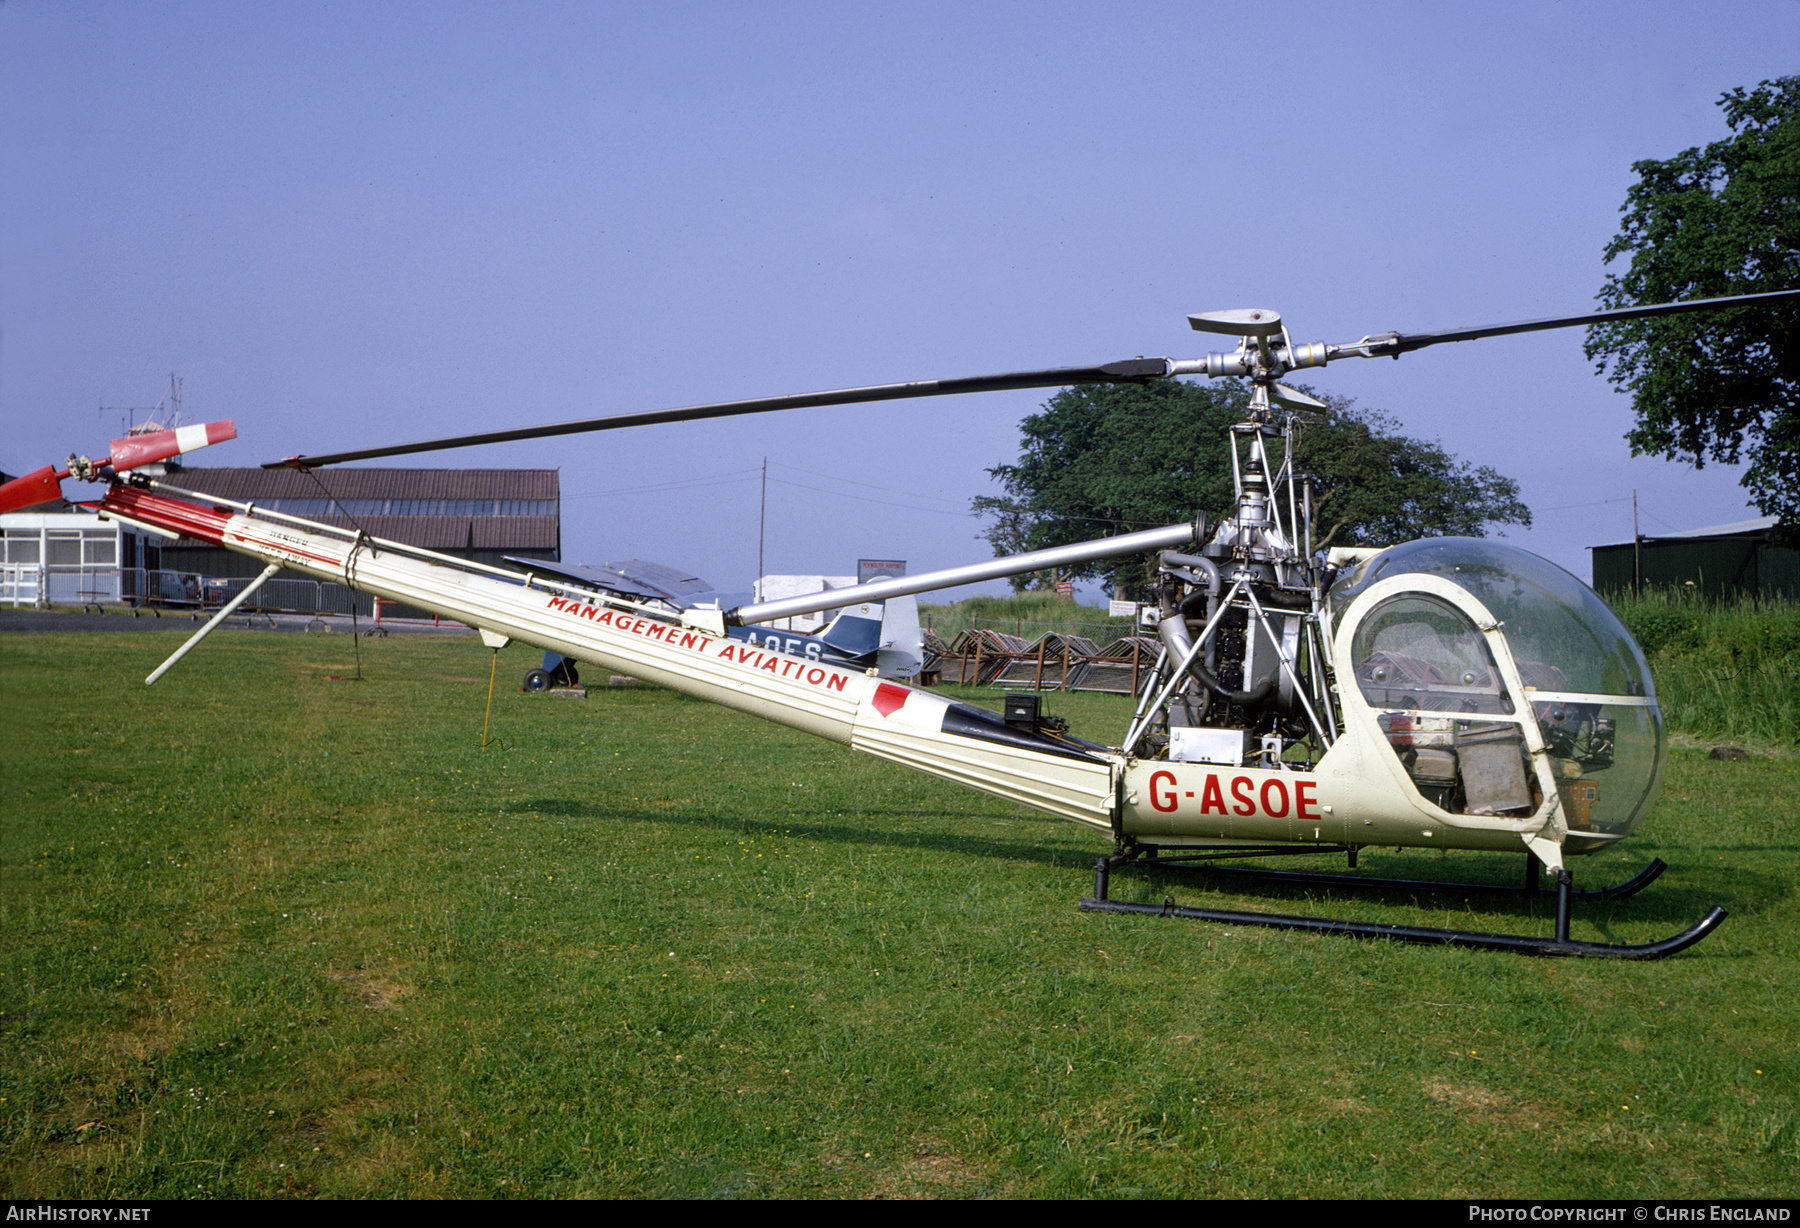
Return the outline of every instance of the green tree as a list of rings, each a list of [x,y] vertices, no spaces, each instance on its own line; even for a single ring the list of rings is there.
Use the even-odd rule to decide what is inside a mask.
[[[1296,448],[1298,469],[1314,481],[1314,548],[1336,545],[1384,546],[1427,537],[1485,535],[1489,524],[1531,525],[1531,513],[1519,497],[1518,484],[1487,466],[1475,467],[1458,460],[1436,443],[1401,436],[1399,423],[1380,411],[1355,411],[1349,401],[1326,396],[1331,412],[1322,418],[1304,419]]]
[[[991,521],[985,535],[1000,556],[1172,524],[1204,512],[1210,522],[1231,512],[1234,498],[1228,429],[1248,416],[1249,390],[1235,383],[1166,380],[1142,385],[1085,385],[1060,391],[1023,423],[1020,459],[988,470],[1007,494],[977,498],[972,509]],[[1314,481],[1315,549],[1331,545],[1386,545],[1426,536],[1483,535],[1489,523],[1531,523],[1514,482],[1489,469],[1460,463],[1436,444],[1403,437],[1392,419],[1334,400],[1327,415],[1304,417],[1297,444],[1297,467]],[[1068,574],[1107,578],[1115,589],[1142,584],[1150,574],[1147,560],[1101,560]],[[1031,577],[1017,577],[1014,588],[1030,586]]]
[[[1605,251],[1606,264],[1630,254],[1629,269],[1609,276],[1598,298],[1607,308],[1800,288],[1800,77],[1788,77],[1722,95],[1720,102],[1733,136],[1661,161],[1640,161],[1631,168],[1638,177],[1623,206],[1624,223]],[[1590,329],[1585,349],[1612,381],[1632,394],[1638,425],[1627,436],[1635,454],[1657,455],[1692,463],[1750,461],[1742,481],[1763,513],[1780,517],[1779,531],[1789,542],[1800,542],[1800,306],[1789,304],[1598,325]]]

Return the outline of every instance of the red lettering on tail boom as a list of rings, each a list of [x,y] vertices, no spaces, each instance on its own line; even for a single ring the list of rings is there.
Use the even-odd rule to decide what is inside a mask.
[[[827,667],[810,666],[802,659],[762,651],[730,639],[721,639],[674,624],[559,595],[551,595],[545,608],[622,632],[658,641],[704,657],[716,647],[715,659],[802,682],[807,686],[844,693],[851,674]]]

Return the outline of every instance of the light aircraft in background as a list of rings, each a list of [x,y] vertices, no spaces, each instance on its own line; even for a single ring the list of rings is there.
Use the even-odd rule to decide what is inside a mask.
[[[728,625],[726,634],[756,647],[857,670],[875,669],[882,678],[912,678],[924,664],[923,638],[914,596],[902,595],[880,602],[860,602],[837,612],[828,625],[816,634],[752,625]],[[716,593],[707,582],[674,569],[640,560],[611,563],[599,568],[509,556],[505,560],[532,574],[547,574],[603,594],[662,605],[675,614],[689,608],[732,609],[750,602],[750,594]],[[578,662],[547,649],[542,665],[526,673],[524,687],[529,692],[579,684]]]

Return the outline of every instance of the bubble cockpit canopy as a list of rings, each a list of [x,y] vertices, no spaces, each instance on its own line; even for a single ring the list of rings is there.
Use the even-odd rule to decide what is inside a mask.
[[[1555,689],[1597,695],[1654,698],[1646,660],[1622,622],[1588,586],[1556,565],[1524,550],[1484,539],[1446,538],[1417,541],[1387,549],[1342,576],[1329,592],[1334,632],[1356,596],[1378,580],[1413,573],[1435,575],[1458,585],[1480,600],[1499,622],[1523,673],[1531,663],[1559,670],[1564,682]]]
[[[1664,736],[1647,662],[1624,624],[1588,586],[1554,564],[1516,547],[1481,539],[1451,538],[1416,541],[1388,549],[1349,570],[1329,591],[1333,636],[1354,613],[1350,666],[1363,697],[1426,799],[1450,814],[1525,813],[1541,793],[1527,780],[1505,797],[1481,795],[1459,747],[1500,728],[1476,725],[1476,718],[1517,724],[1514,740],[1528,770],[1525,728],[1537,725],[1569,828],[1568,852],[1588,851],[1626,834],[1647,814],[1659,784]],[[1524,687],[1522,707],[1507,698],[1478,629],[1440,599],[1421,593],[1392,592],[1367,610],[1356,599],[1378,582],[1410,575],[1433,576],[1465,590],[1498,621]],[[1423,750],[1421,730],[1443,725],[1446,750]]]

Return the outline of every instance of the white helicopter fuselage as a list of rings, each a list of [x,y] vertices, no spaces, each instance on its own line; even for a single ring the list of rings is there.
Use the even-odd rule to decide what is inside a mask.
[[[1420,795],[1358,687],[1341,689],[1342,724],[1331,746],[1308,771],[1270,762],[1261,766],[1139,758],[1116,749],[1010,729],[991,713],[866,673],[759,648],[627,600],[542,582],[543,578],[469,565],[288,518],[278,520],[117,485],[100,505],[103,513],[163,533],[184,535],[468,624],[494,649],[516,640],[751,714],[1028,806],[1136,844],[1196,849],[1291,844],[1317,847],[1374,845],[1532,851],[1554,869],[1567,836],[1558,784],[1535,719],[1511,720],[1539,775],[1531,813],[1488,816],[1448,813]],[[1473,623],[1494,621],[1472,596],[1433,576],[1411,576],[1379,582],[1340,619],[1335,636],[1338,659],[1349,660],[1361,617],[1393,593],[1422,591],[1467,611]],[[1498,626],[1483,632],[1516,712],[1530,713],[1533,705]]]

